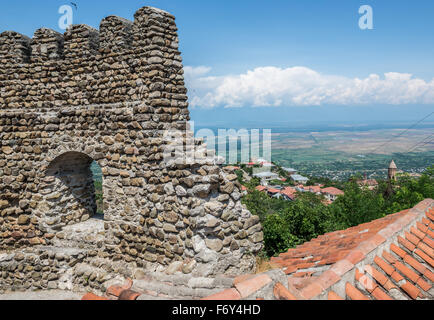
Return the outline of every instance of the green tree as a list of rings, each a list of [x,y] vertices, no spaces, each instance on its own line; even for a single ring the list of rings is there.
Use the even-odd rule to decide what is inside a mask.
[[[347,183],[344,189],[345,194],[343,196],[339,196],[335,202],[330,205],[330,209],[336,221],[335,228],[343,229],[359,225],[385,216],[383,212],[384,202],[383,196],[364,188],[360,188],[358,184],[354,181],[352,181]]]
[[[263,223],[264,239],[264,245],[267,256],[271,257],[286,251],[290,248],[293,247],[299,243],[299,239],[290,232],[290,228],[289,221],[287,220],[279,214],[275,212],[275,214],[268,215]]]

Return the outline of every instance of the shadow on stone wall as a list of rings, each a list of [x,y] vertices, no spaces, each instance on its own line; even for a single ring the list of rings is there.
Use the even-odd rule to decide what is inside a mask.
[[[97,209],[94,184],[93,175],[90,166],[93,161],[90,157],[82,153],[76,152],[66,152],[52,161],[47,169],[42,190],[43,199],[38,208],[40,212],[44,227],[48,230],[59,230],[64,226],[86,221],[95,214]]]

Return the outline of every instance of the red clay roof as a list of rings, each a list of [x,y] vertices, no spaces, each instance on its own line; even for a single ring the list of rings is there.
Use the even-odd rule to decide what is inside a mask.
[[[138,297],[141,296],[141,293],[130,290],[134,282],[130,279],[127,279],[123,286],[114,285],[107,288],[105,295],[101,297],[96,295],[92,293],[88,293],[83,296],[81,300],[137,300]]]
[[[288,276],[287,283],[279,282],[273,284],[273,296],[279,300],[307,300],[311,299],[350,300],[434,299],[434,200],[426,199],[414,207],[359,226],[327,234],[271,259],[270,264],[285,271]],[[243,275],[235,279],[233,288],[211,297],[215,300],[224,299],[244,299],[270,282],[266,275]]]
[[[267,187],[265,186],[257,186],[255,189],[259,191],[262,191],[267,190]]]
[[[295,188],[289,187],[287,187],[280,191],[281,193],[281,194],[285,195],[291,199],[294,199],[296,195],[297,191]]]
[[[338,189],[334,187],[330,187],[322,189],[321,188],[321,192],[326,194],[337,195],[344,195],[344,192],[343,191]]]
[[[316,193],[322,192],[321,191],[321,187],[319,186],[305,186],[304,189],[311,192]]]
[[[326,234],[319,237],[298,247],[280,255],[276,258],[272,258],[271,261],[280,265],[287,274],[291,274],[304,269],[317,267],[320,269],[324,266],[330,265],[342,259],[351,250],[355,248],[361,243],[374,235],[383,228],[406,214],[410,210],[406,210],[401,212],[387,216],[381,219],[377,220],[344,230]]]
[[[434,298],[432,287],[434,282],[434,201],[429,198],[411,210],[407,210],[349,229],[328,234],[313,240],[272,259],[272,264],[278,264],[289,275],[288,282],[293,288],[292,294],[298,293],[305,299],[316,298],[326,293],[328,299],[374,300]],[[343,281],[343,274],[355,273],[352,281],[337,285]],[[342,289],[339,293],[334,291],[333,287]],[[374,251],[374,256],[367,255]]]

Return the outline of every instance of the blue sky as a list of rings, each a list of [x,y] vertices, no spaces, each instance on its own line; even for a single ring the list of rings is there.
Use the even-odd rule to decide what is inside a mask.
[[[276,121],[293,110],[301,118],[316,119],[314,109],[320,110],[317,120],[324,120],[324,115],[352,120],[359,117],[367,120],[389,115],[397,120],[404,118],[420,119],[434,108],[434,19],[434,1],[428,0],[411,1],[407,0],[272,0],[268,1],[250,0],[161,0],[157,1],[117,0],[73,0],[79,7],[74,13],[74,24],[85,23],[97,28],[101,19],[112,14],[133,20],[134,11],[145,5],[155,6],[168,11],[176,16],[179,30],[180,46],[185,66],[193,119],[204,121],[211,115],[217,115],[223,119],[227,115],[240,113],[239,108],[249,113],[249,119],[258,120],[272,109]],[[14,30],[31,36],[37,28],[46,27],[58,30],[59,6],[71,3],[63,0],[16,0],[3,5],[0,14],[0,31]],[[358,25],[359,15],[358,10],[361,5],[370,5],[373,9],[374,30],[361,30]],[[367,115],[363,110],[370,110]]]

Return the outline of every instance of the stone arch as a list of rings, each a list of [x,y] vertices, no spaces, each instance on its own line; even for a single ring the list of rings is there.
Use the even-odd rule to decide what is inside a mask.
[[[43,167],[43,177],[41,180],[40,189],[41,198],[36,209],[36,214],[40,219],[40,226],[49,231],[57,231],[68,225],[85,221],[92,217],[96,212],[96,203],[93,176],[90,167],[94,160],[85,153],[74,151],[67,151],[53,159],[48,165]]]
[[[82,139],[73,139],[68,136],[64,136],[60,138],[56,148],[50,149],[47,152],[42,164],[43,168],[48,167],[53,160],[57,158],[66,153],[76,152],[77,153],[82,153],[86,155],[90,158],[97,162],[100,167],[102,168],[106,165],[106,161],[102,152],[98,152],[98,146],[103,145],[94,139],[90,139],[86,140]],[[44,170],[40,172],[44,175]]]

